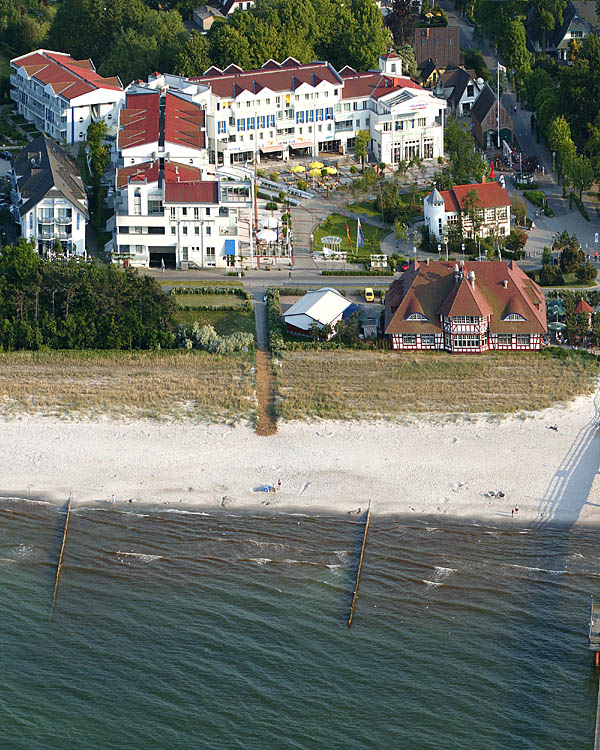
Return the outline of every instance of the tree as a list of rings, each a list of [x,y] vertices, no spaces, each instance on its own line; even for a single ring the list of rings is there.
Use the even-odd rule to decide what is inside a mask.
[[[91,174],[94,180],[99,183],[110,161],[110,150],[104,141],[108,128],[107,124],[104,120],[90,123],[87,130],[87,141],[90,152],[90,168]]]
[[[313,339],[313,341],[317,341],[320,336],[321,328],[318,322],[314,321],[310,324],[308,331]]]
[[[244,69],[250,68],[250,46],[247,39],[234,28],[227,23],[214,23],[208,33],[209,49],[209,54],[213,64],[223,69],[233,62]]]
[[[547,246],[544,246],[542,252],[542,264],[545,265],[552,265],[552,253],[551,249]]]
[[[369,70],[377,67],[378,57],[386,52],[389,42],[389,32],[383,25],[381,12],[373,0],[351,0],[351,6],[352,21],[347,28],[343,38],[343,43],[346,55],[346,63],[357,70]]]
[[[392,33],[396,45],[407,45],[412,50],[413,37],[416,18],[412,9],[412,4],[411,0],[394,0],[391,10],[385,18],[385,22]]]
[[[549,125],[546,138],[547,140],[548,148],[552,151],[559,152],[564,143],[571,140],[571,133],[569,124],[563,115],[561,115],[553,118]]]
[[[363,171],[364,170],[364,166],[368,153],[368,148],[370,137],[370,132],[367,130],[360,130],[356,136],[354,146],[355,157],[360,160]]]
[[[467,192],[463,199],[460,215],[461,219],[462,229],[461,229],[463,237],[465,236],[465,229],[463,216],[467,218],[470,224],[473,238],[478,239],[483,221],[482,215],[481,201],[475,189]]]
[[[563,11],[567,4],[567,0],[534,0],[533,5],[536,11],[538,24],[542,32],[542,49],[545,53],[547,48],[546,42],[548,33],[554,29],[556,23],[562,24],[563,20]]]
[[[560,251],[560,267],[563,273],[574,273],[585,261],[585,255],[581,248],[578,240],[575,234],[570,235],[565,229],[564,231],[555,235],[553,246],[553,251]]]
[[[412,78],[416,78],[418,73],[417,68],[417,64],[414,50],[411,44],[403,44],[396,48],[398,54],[402,61],[402,70],[403,74]]]
[[[540,284],[543,286],[561,286],[564,282],[560,267],[558,266],[544,264],[540,272],[539,277]]]
[[[508,67],[514,70],[518,79],[520,80],[531,71],[532,56],[527,47],[526,31],[522,20],[511,20],[502,41],[502,43],[505,59]]]
[[[592,185],[594,177],[594,171],[590,160],[584,156],[578,155],[574,155],[569,158],[564,165],[564,170],[575,190],[579,191],[579,200],[582,201],[582,195],[584,190],[589,190]]]
[[[445,131],[445,146],[450,165],[442,170],[441,175],[447,175],[451,183],[450,187],[459,184],[480,183],[488,167],[487,163],[475,149],[473,137],[467,127],[459,123],[453,118],[449,118]]]
[[[204,35],[194,31],[193,30],[185,45],[178,54],[175,66],[175,72],[179,75],[188,77],[202,75],[204,71],[210,67],[211,63],[208,52],[208,41]]]
[[[526,219],[527,211],[525,203],[520,197],[517,193],[514,193],[511,202],[511,208],[516,224],[524,227]]]
[[[592,265],[590,261],[586,261],[577,268],[576,272],[576,276],[579,281],[586,283],[590,283],[596,279],[598,271],[596,267]]]

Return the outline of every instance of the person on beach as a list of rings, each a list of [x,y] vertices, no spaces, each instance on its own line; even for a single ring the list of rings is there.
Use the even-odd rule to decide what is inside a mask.
[[[278,489],[281,490],[281,484],[282,486],[281,480],[282,479],[278,478],[278,483],[277,481],[278,486]]]
[[[514,513],[515,511],[513,507],[511,510],[511,517],[514,517]]]
[[[113,492],[111,500],[113,505],[115,502],[115,496]]]
[[[517,504],[516,506],[515,504],[514,511],[514,512],[518,514],[519,509]]]

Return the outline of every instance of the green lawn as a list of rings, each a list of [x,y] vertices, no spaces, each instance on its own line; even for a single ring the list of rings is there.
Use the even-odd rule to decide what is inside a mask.
[[[564,283],[560,285],[548,287],[542,287],[545,288],[590,288],[595,286],[595,282],[588,283],[579,281],[576,277],[574,273],[563,274]],[[536,283],[539,283],[539,270],[533,271],[533,278]]]
[[[348,209],[355,213],[368,216],[375,217],[380,217],[380,213],[375,206],[376,200],[365,200],[348,204]]]
[[[361,222],[362,229],[366,245],[360,248],[356,248],[357,228],[358,220],[349,218],[335,213],[327,217],[315,231],[314,240],[314,246],[316,250],[321,250],[321,238],[328,235],[340,236],[342,240],[340,249],[367,259],[371,253],[379,253],[381,241],[391,230],[382,228]],[[352,249],[348,240],[346,225],[347,224],[352,241]]]
[[[228,335],[235,332],[246,332],[255,334],[255,325],[254,314],[250,312],[222,311],[212,311],[178,310],[176,316],[178,321],[187,325],[193,325],[196,321],[201,325],[212,325],[219,335]]]
[[[186,307],[221,306],[242,305],[247,301],[241,297],[231,294],[175,294],[175,300],[178,305]]]

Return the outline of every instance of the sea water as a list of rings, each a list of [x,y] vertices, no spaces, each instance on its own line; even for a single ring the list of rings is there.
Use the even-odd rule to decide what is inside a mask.
[[[364,520],[355,516],[248,513],[130,507],[73,510],[54,615],[48,620],[64,515],[51,504],[0,499],[0,571],[2,598],[0,637],[0,750],[227,748],[284,748],[542,749],[579,750],[592,744],[598,684],[586,643],[590,593],[600,593],[600,544],[596,530],[513,526],[493,527],[432,519],[373,516],[353,627],[346,626]]]

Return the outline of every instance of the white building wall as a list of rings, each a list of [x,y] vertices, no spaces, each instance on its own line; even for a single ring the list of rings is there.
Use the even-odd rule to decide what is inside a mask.
[[[55,239],[68,243],[69,253],[86,257],[85,233],[87,218],[80,208],[64,198],[45,198],[29,211],[21,217],[20,223],[22,236],[28,239],[34,239],[36,243],[43,242],[51,246]],[[70,209],[70,224],[67,217]]]

